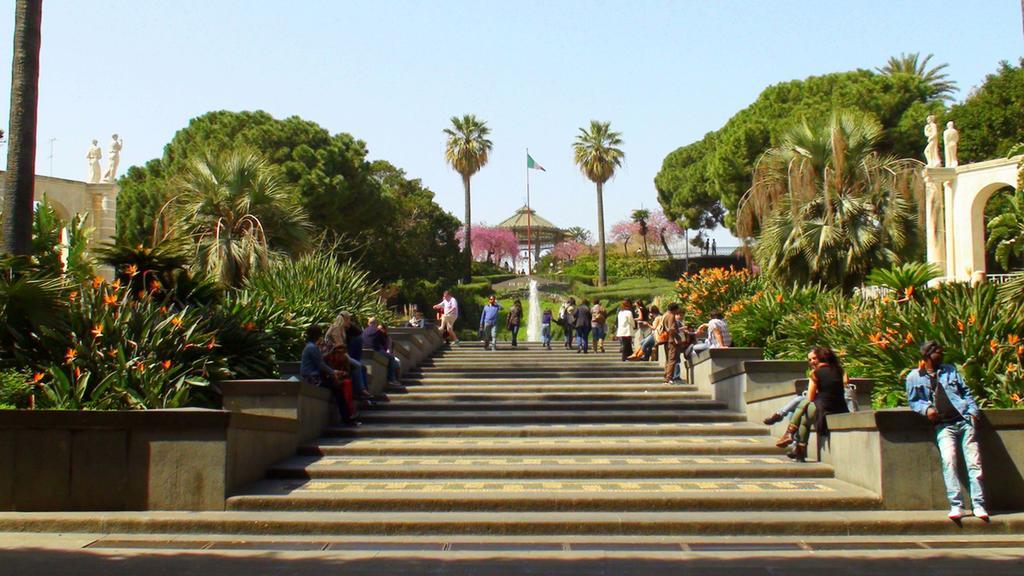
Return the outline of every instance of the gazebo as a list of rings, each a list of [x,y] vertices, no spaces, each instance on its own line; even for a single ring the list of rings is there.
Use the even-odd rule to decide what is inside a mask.
[[[540,216],[532,209],[524,205],[516,211],[514,215],[497,225],[497,227],[511,230],[516,236],[519,243],[519,254],[528,254],[531,247],[534,254],[532,261],[536,262],[540,257],[542,250],[550,250],[565,238],[565,232],[548,220]]]

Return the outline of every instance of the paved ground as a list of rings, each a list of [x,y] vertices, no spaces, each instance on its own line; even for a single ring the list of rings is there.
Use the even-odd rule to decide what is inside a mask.
[[[259,576],[311,575],[354,576],[389,574],[462,576],[515,575],[559,576],[580,574],[589,576],[636,575],[648,576],[701,574],[747,576],[822,575],[839,576],[869,574],[873,576],[952,575],[1018,576],[1024,572],[1024,542],[989,538],[984,541],[957,543],[964,548],[949,550],[917,547],[884,550],[780,551],[665,551],[621,552],[425,551],[310,551],[238,550],[198,551],[160,550],[158,540],[145,543],[150,549],[85,548],[102,537],[90,535],[0,534],[0,575],[73,574],[79,576],[105,576],[127,574],[162,576],[234,575]],[[765,547],[777,547],[784,542],[765,542]],[[885,546],[878,542],[867,546]]]

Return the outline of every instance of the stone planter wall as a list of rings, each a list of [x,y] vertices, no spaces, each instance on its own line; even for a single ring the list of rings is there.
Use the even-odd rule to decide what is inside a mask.
[[[223,510],[225,499],[232,490],[262,478],[271,463],[294,454],[297,428],[296,420],[215,410],[167,410],[94,412],[62,411],[0,411],[0,491],[0,509],[14,511],[103,510]]]

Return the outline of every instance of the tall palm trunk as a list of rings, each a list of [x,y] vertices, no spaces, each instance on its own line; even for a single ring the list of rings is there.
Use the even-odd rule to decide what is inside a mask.
[[[15,8],[15,23],[13,47],[8,159],[5,186],[3,234],[3,251],[16,255],[30,255],[32,250],[31,232],[33,213],[38,93],[39,62],[41,35],[42,0],[17,0]]]
[[[599,271],[599,277],[598,282],[599,286],[605,286],[607,282],[606,267],[606,257],[605,230],[603,210],[603,182],[596,183],[597,197],[598,221],[599,263],[598,261]]]
[[[463,174],[462,177],[464,186],[465,206],[465,258],[466,270],[463,276],[463,281],[467,283],[471,282],[472,274],[472,265],[473,259],[471,241],[471,199],[470,174]]]

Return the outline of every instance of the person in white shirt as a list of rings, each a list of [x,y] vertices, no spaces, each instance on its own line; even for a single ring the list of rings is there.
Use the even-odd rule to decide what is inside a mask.
[[[698,328],[698,332],[702,332],[706,330],[707,337],[705,341],[694,345],[692,351],[697,352],[709,349],[727,348],[732,346],[732,341],[727,324],[720,312],[714,312],[707,324],[703,324]]]
[[[446,342],[451,339],[457,346],[460,342],[454,329],[454,324],[458,317],[459,311],[457,300],[451,294],[447,289],[443,294],[443,297],[441,302],[433,306],[433,309],[437,310],[441,313],[440,324],[439,328],[445,338]]]
[[[617,318],[617,325],[616,336],[620,343],[620,351],[622,361],[626,361],[633,353],[632,339],[637,326],[635,317],[632,310],[632,303],[628,300],[624,300],[618,313]]]

